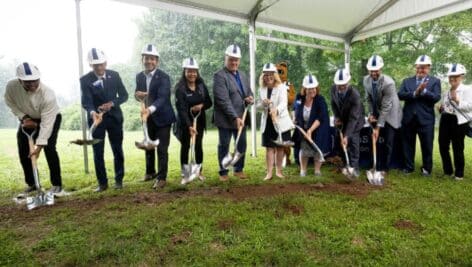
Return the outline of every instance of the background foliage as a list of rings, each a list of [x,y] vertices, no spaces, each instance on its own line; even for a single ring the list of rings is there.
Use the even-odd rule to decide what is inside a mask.
[[[140,61],[140,52],[144,44],[151,43],[157,45],[160,55],[160,68],[170,75],[172,84],[176,84],[182,74],[181,62],[184,58],[191,56],[198,60],[200,72],[211,92],[213,74],[223,66],[224,51],[227,46],[234,43],[241,47],[243,56],[240,69],[248,74],[249,70],[248,26],[152,9],[147,13],[136,21],[139,31],[135,41],[135,56],[129,63],[109,66],[120,72],[128,91],[132,95],[135,89],[135,76],[142,68]],[[365,65],[369,57],[374,53],[383,56],[385,63],[384,72],[394,78],[398,87],[404,78],[414,73],[413,63],[420,54],[429,54],[433,60],[432,74],[444,78],[448,64],[455,62],[463,63],[468,70],[472,70],[472,9],[408,27],[357,42],[352,45],[351,60],[352,83],[362,90],[362,78],[366,73]],[[282,60],[289,61],[289,79],[300,91],[302,77],[308,73],[316,74],[322,89],[322,94],[329,98],[328,90],[332,83],[332,77],[336,69],[344,65],[344,54],[339,52],[302,47],[258,40],[256,55],[256,83],[262,64],[269,62],[277,63]],[[257,28],[257,34],[334,47],[343,49],[343,44],[336,43]],[[132,97],[123,106],[125,113],[125,126],[127,130],[139,130],[138,104]],[[77,105],[64,108],[64,129],[75,129],[80,124]],[[16,124],[15,119],[10,115],[1,98],[0,103],[0,113],[9,115],[0,117],[0,127],[10,127]],[[0,92],[3,96],[5,84],[13,75],[11,69],[0,69]],[[472,76],[470,72],[466,75],[469,82]],[[209,117],[213,112],[207,112]]]

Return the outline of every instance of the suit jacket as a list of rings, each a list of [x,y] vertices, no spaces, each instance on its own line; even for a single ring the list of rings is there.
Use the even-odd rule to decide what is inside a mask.
[[[395,86],[395,83],[391,77],[382,74],[379,78],[376,90],[377,91],[375,100],[373,97],[372,86],[372,78],[368,75],[364,77],[363,83],[365,91],[366,100],[368,104],[369,111],[369,115],[373,115],[373,105],[376,104],[378,112],[377,123],[378,127],[384,127],[386,121],[388,123],[394,128],[397,129],[401,126],[402,112],[399,101]]]
[[[168,75],[160,69],[156,69],[150,83],[147,99],[147,106],[154,106],[155,110],[150,117],[157,127],[162,127],[169,126],[176,121],[175,114],[171,104],[170,96],[171,90],[170,79]],[[146,92],[146,77],[143,71],[136,75],[136,91],[141,91]]]
[[[243,86],[244,96],[241,92],[235,78],[226,67],[214,74],[213,81],[214,112],[213,117],[213,122],[218,128],[235,129],[237,128],[234,122],[237,117],[241,118],[246,106],[245,103],[244,98],[253,95],[246,75],[239,71],[241,82]]]
[[[324,153],[328,153],[331,149],[330,144],[331,146],[330,137],[331,139],[330,130],[330,121],[329,117],[327,104],[323,96],[317,94],[314,99],[312,104],[309,118],[306,127],[303,117],[303,113],[305,102],[305,97],[302,97],[300,106],[296,109],[295,114],[295,118],[296,124],[305,130],[305,131],[312,126],[317,119],[320,123],[317,129],[313,132],[311,137],[312,139],[320,149]],[[298,143],[304,138],[298,130],[294,132],[293,140]]]
[[[364,110],[360,95],[357,89],[349,85],[344,98],[342,102],[337,93],[337,89],[334,84],[331,89],[331,102],[332,110],[336,119],[340,119],[343,124],[343,134],[346,136],[351,136],[355,132],[361,130],[365,122],[364,114]]]
[[[416,82],[416,75],[403,80],[402,84],[398,93],[399,99],[404,101],[402,125],[408,124],[411,121],[416,117],[420,125],[430,125],[435,123],[435,119],[434,104],[440,100],[441,96],[441,84],[438,78],[432,76],[428,76],[425,78],[429,80],[424,92],[417,96],[413,96],[417,87]]]
[[[273,88],[270,99],[277,110],[278,114],[278,124],[274,123],[274,127],[279,127],[281,132],[285,132],[294,128],[292,121],[289,115],[287,104],[287,88],[285,84],[281,84],[277,87]],[[268,90],[266,86],[259,89],[259,99],[257,107],[263,110],[261,118],[261,127],[260,125],[261,132],[264,132],[266,125],[269,108],[262,105],[262,101],[267,98],[267,94]]]
[[[104,114],[104,117],[111,117],[115,119],[121,124],[123,121],[123,115],[120,106],[122,103],[126,102],[128,98],[128,94],[120,77],[118,72],[106,69],[105,74],[106,79],[101,83],[93,71],[90,72],[80,78],[80,82],[82,94],[81,100],[82,106],[87,112],[88,119],[90,124],[92,120],[90,114],[93,110],[98,113],[98,107],[103,104],[112,101],[114,105],[109,111]]]

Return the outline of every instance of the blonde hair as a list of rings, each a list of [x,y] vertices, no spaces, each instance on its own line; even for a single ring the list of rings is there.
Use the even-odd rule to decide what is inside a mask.
[[[274,72],[274,76],[275,82],[273,87],[275,88],[276,87],[283,83],[282,82],[278,73],[276,72]],[[263,80],[264,72],[262,72],[259,78],[259,87],[261,88],[266,87],[266,85]]]

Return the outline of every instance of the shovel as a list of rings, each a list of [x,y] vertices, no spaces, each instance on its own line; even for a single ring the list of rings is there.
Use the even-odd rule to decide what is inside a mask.
[[[367,171],[366,173],[368,181],[370,184],[382,186],[384,182],[384,178],[381,172],[377,171],[376,168],[376,159],[377,153],[376,142],[373,135],[372,136],[373,156],[373,167],[372,169]]]
[[[195,160],[195,152],[196,134],[191,135],[190,146],[190,164],[184,164],[183,168],[183,172],[184,176],[181,182],[182,185],[189,183],[195,179],[195,178],[200,177],[201,164],[197,164]],[[197,130],[197,119],[200,115],[201,113],[201,109],[195,117],[191,111],[189,112],[192,114],[193,120],[193,128]]]
[[[301,132],[305,139],[305,140],[309,142],[315,151],[317,151],[320,155],[320,162],[324,162],[325,160],[324,156],[322,152],[316,144],[312,139],[310,136],[308,136],[306,132],[300,126],[296,125],[294,126]]]
[[[234,145],[234,151],[233,153],[229,152],[228,153],[222,160],[221,164],[224,169],[228,169],[236,164],[243,155],[243,153],[242,153],[237,150],[237,146],[239,142],[240,137],[242,133],[242,131],[245,126],[244,125],[238,129],[238,131],[236,139]],[[242,121],[245,122],[246,117],[248,108],[246,107],[242,117]]]
[[[85,140],[79,139],[71,141],[69,142],[71,143],[79,145],[94,145],[104,140],[100,139],[94,139],[93,137],[93,133],[101,122],[102,121],[95,123],[97,122],[92,123],[92,124],[89,129],[87,139]],[[98,115],[101,117],[103,117],[104,112],[100,112]]]
[[[342,173],[347,177],[349,181],[355,181],[354,168],[350,166],[349,155],[348,157],[347,148],[343,143],[343,139],[344,137],[342,131],[343,130],[339,130],[341,145],[343,149],[345,155],[346,165],[342,170]]]
[[[153,140],[151,140],[148,133],[147,122],[148,116],[143,116],[142,119],[142,125],[144,136],[144,140],[141,142],[135,142],[135,146],[140,149],[147,150],[152,150],[156,148],[159,144],[159,139]],[[141,101],[141,109],[143,112],[146,108],[144,101]]]
[[[37,165],[37,160],[36,155],[32,155],[31,160],[35,185],[36,189],[36,196],[26,196],[26,205],[28,210],[31,210],[40,206],[47,205],[54,205],[54,196],[51,192],[45,193],[41,186],[39,179],[39,175]],[[34,149],[34,145],[33,136],[36,132],[36,129],[29,135],[23,127],[21,129],[23,133],[27,136],[28,140],[30,154]]]
[[[276,140],[272,140],[272,142],[276,144],[277,146],[286,147],[290,147],[294,145],[294,143],[293,142],[289,140],[287,141],[283,141],[282,137],[282,133],[280,130],[278,117],[276,113],[277,112],[270,112],[271,117],[274,125],[274,128],[276,128],[278,134],[278,138]],[[272,101],[270,105],[272,106]]]

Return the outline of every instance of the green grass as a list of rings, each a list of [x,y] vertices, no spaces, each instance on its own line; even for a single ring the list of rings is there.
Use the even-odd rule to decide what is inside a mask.
[[[0,130],[0,136],[0,219],[0,265],[79,265],[83,266],[96,265],[146,266],[167,265],[175,266],[190,265],[204,266],[227,265],[326,265],[331,266],[358,265],[431,266],[450,265],[472,265],[472,201],[469,196],[472,189],[470,161],[472,161],[470,139],[466,143],[466,180],[459,182],[439,177],[442,169],[436,143],[433,177],[427,179],[415,174],[406,176],[395,170],[388,175],[388,186],[381,190],[373,190],[367,185],[369,193],[365,197],[320,190],[309,190],[303,193],[281,194],[264,197],[234,198],[208,194],[192,194],[192,192],[206,192],[219,187],[224,193],[234,187],[264,184],[261,180],[264,176],[264,153],[262,148],[258,149],[258,158],[248,157],[246,170],[252,177],[246,181],[232,180],[227,185],[218,182],[216,153],[217,133],[209,130],[205,139],[205,154],[204,171],[208,180],[204,183],[192,183],[186,188],[179,186],[179,143],[172,139],[170,151],[169,176],[170,186],[162,193],[152,191],[149,183],[140,182],[144,171],[144,153],[134,147],[134,141],[142,139],[139,132],[125,133],[125,156],[126,166],[125,189],[121,191],[110,190],[98,195],[91,192],[96,183],[91,162],[91,174],[83,174],[82,148],[67,143],[81,136],[79,132],[61,131],[58,149],[61,157],[63,181],[67,189],[77,191],[74,195],[58,201],[55,206],[28,212],[24,207],[17,206],[10,199],[25,186],[17,156],[14,130]],[[314,183],[336,184],[342,181],[340,176],[330,171],[331,167],[323,166],[323,177],[298,178],[296,166],[291,166],[284,171],[291,177],[285,181],[275,180],[268,184],[294,183],[309,186]],[[46,188],[50,187],[44,154],[39,161],[42,183]],[[106,149],[107,168],[111,178],[113,166],[110,149],[107,142]],[[136,201],[140,193],[144,201]],[[418,152],[417,167],[421,160]]]

